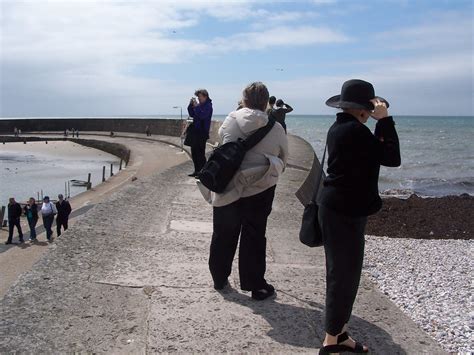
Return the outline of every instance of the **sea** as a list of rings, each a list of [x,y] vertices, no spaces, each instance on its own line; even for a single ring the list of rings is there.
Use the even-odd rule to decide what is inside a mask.
[[[414,194],[425,197],[438,197],[465,194],[474,195],[474,116],[394,116],[401,146],[402,164],[397,168],[382,167],[380,174],[379,188],[382,194],[402,197]],[[44,172],[31,178],[21,179],[21,184],[29,194],[36,193],[41,186],[47,186],[54,179],[58,180],[54,192],[64,190],[64,180],[78,178],[83,179],[89,170],[96,169],[95,176],[100,175],[97,171],[101,169],[103,164],[110,164],[110,157],[102,161],[84,160],[79,164],[69,161],[37,159],[33,153],[26,156],[0,156],[0,164],[3,168],[22,169],[26,166],[35,166]],[[318,157],[322,155],[327,132],[335,119],[335,115],[298,115],[289,113],[286,119],[289,133],[298,135],[307,140],[313,147]],[[133,118],[181,118],[175,115],[155,116],[119,116]],[[5,176],[0,175],[1,186],[0,193],[5,189]],[[375,126],[375,120],[370,120],[367,125],[373,130]],[[213,119],[224,120],[226,115],[214,115]],[[65,172],[60,178],[56,178],[58,169]],[[12,184],[6,180],[7,186]],[[12,187],[6,189],[11,192]]]
[[[402,163],[399,168],[392,168],[382,167],[380,172],[379,189],[383,194],[403,197],[415,194],[425,197],[442,197],[440,196],[467,194],[474,195],[474,116],[395,116],[396,128],[399,136],[401,151]],[[335,115],[294,115],[290,113],[285,117],[289,133],[299,135],[312,145],[318,157],[322,156],[328,130],[335,121]],[[368,122],[369,129],[374,130],[376,121],[372,119]],[[216,119],[224,120],[226,116],[217,116]]]
[[[102,168],[106,165],[106,177],[110,177],[110,165],[113,164],[113,171],[117,173],[120,159],[108,153],[71,142],[58,142],[50,141],[47,146],[42,142],[30,142],[25,145],[21,143],[8,143],[0,145],[0,206],[7,206],[9,197],[14,197],[19,202],[24,203],[31,197],[38,199],[48,195],[52,200],[56,200],[59,193],[67,197],[72,197],[87,190],[82,186],[74,186],[70,180],[87,181],[89,172],[91,176],[92,188],[102,182]]]

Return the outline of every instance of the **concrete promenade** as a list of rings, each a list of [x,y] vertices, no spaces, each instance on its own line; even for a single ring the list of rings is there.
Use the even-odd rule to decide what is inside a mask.
[[[214,291],[207,266],[207,258],[212,229],[212,209],[203,200],[193,181],[185,175],[192,170],[190,161],[122,185],[79,218],[69,230],[52,244],[40,260],[14,283],[0,302],[0,353],[18,352],[39,353],[90,352],[106,353],[201,352],[224,353],[317,353],[323,335],[324,273],[324,257],[322,248],[310,249],[299,243],[298,236],[302,207],[294,194],[306,177],[311,150],[301,140],[290,137],[291,168],[287,169],[278,187],[274,208],[268,227],[268,257],[267,278],[277,289],[277,299],[257,302],[239,290],[237,271],[231,277],[232,290],[223,294]],[[441,348],[364,277],[350,325],[354,337],[368,345],[372,354],[443,354]]]

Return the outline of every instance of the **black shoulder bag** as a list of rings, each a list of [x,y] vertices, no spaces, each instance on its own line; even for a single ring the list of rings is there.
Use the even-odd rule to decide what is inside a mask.
[[[303,215],[301,229],[300,228],[299,238],[302,243],[310,247],[317,247],[322,245],[323,241],[321,229],[319,223],[318,216],[318,212],[319,208],[317,204],[317,199],[322,176],[323,175],[324,165],[327,147],[327,142],[325,148],[323,155],[319,172],[316,186],[315,191],[311,200],[305,208]]]
[[[266,126],[260,128],[244,140],[239,138],[237,141],[226,143],[215,149],[209,158],[202,170],[199,172],[198,177],[202,184],[211,191],[218,193],[222,193],[235,175],[240,167],[247,151],[248,151],[258,144],[270,131],[276,122],[271,118]]]
[[[191,146],[195,145],[196,141],[196,135],[197,133],[194,127],[194,123],[191,122],[187,127],[185,133],[185,137],[184,142],[183,144],[187,146]]]

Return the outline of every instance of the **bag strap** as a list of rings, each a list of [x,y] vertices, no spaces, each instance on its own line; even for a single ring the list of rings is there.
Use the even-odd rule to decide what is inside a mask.
[[[251,149],[259,143],[271,130],[275,124],[276,121],[273,119],[269,119],[267,125],[263,127],[260,128],[244,140],[241,141],[246,151],[250,150]]]
[[[327,150],[327,142],[326,140],[325,147],[321,163],[320,164],[320,170],[318,176],[317,184],[311,201],[314,203],[316,203],[317,198],[321,182],[322,176],[323,175],[325,159]]]

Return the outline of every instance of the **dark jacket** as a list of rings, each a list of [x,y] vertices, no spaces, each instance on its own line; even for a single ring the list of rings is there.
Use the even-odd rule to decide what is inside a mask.
[[[378,184],[380,165],[392,167],[398,167],[401,163],[399,140],[392,117],[388,117],[378,120],[374,135],[370,129],[348,113],[338,113],[336,121],[329,130],[327,140],[329,157],[328,162],[327,176],[324,181],[324,185],[318,200],[320,204],[341,214],[358,217],[371,215],[379,211],[382,205],[382,201],[379,195]]]
[[[27,207],[30,205],[25,205],[23,209],[24,214],[26,215],[28,219],[38,220],[38,206],[35,202],[29,209]],[[29,216],[28,211],[32,212],[31,213],[31,217]]]
[[[187,107],[189,116],[193,118],[193,123],[195,131],[199,133],[202,136],[209,138],[209,134],[212,116],[213,112],[212,101],[211,99],[207,99],[203,104],[198,104],[196,107],[191,104]]]
[[[278,122],[286,129],[286,125],[285,120],[286,118],[286,114],[293,111],[292,107],[286,104],[282,107],[276,107],[270,110],[269,115],[269,117],[272,117]]]
[[[67,219],[69,216],[72,210],[70,203],[66,200],[63,200],[61,204],[58,200],[55,204],[58,212],[57,217],[57,219]]]
[[[22,213],[22,209],[20,204],[16,202],[12,204],[9,203],[8,206],[8,219],[10,220],[14,220],[21,217]]]

